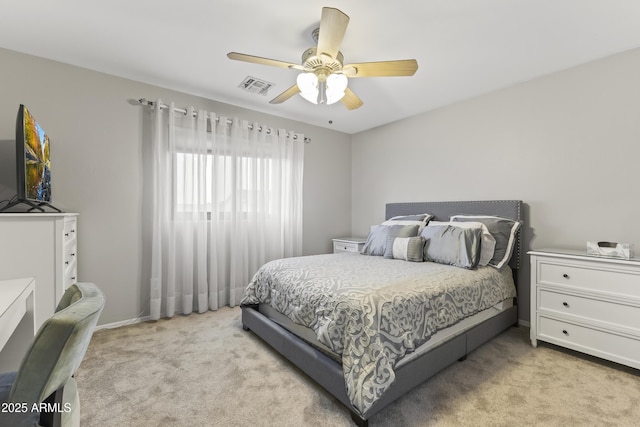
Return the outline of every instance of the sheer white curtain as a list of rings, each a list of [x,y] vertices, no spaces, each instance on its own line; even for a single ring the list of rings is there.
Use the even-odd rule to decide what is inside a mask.
[[[244,289],[258,268],[266,262],[278,258],[302,255],[302,201],[304,136],[283,130],[260,130],[260,125],[234,120],[230,126],[226,117],[188,108],[186,114],[176,112],[173,103],[166,108],[158,108],[164,104],[158,99],[153,110],[152,236],[151,249],[150,318],[170,317],[177,313],[201,312],[227,305],[233,306],[239,303]]]

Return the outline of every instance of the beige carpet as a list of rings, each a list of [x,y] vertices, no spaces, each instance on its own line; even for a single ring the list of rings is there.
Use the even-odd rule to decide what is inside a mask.
[[[239,308],[225,308],[217,311],[96,332],[77,376],[81,400],[82,426],[348,426],[352,426],[349,412],[326,392],[297,370],[254,335],[242,330]],[[640,425],[640,377],[637,371],[542,344],[536,350],[530,346],[527,328],[512,328],[471,354],[464,362],[456,363],[371,418],[369,426],[625,426]]]

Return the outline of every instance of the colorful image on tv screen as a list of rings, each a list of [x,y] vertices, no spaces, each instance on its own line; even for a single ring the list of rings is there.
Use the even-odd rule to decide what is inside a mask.
[[[40,126],[25,107],[24,111],[25,165],[25,179],[26,193],[25,195],[27,199],[51,202],[51,196],[50,153],[50,145],[48,137]]]

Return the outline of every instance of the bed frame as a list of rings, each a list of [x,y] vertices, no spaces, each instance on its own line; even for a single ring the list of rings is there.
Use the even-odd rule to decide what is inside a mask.
[[[303,371],[348,408],[351,412],[352,418],[357,425],[367,427],[369,418],[397,399],[456,361],[464,360],[469,353],[511,326],[517,324],[517,304],[513,307],[430,350],[417,358],[395,370],[395,381],[379,400],[375,402],[367,412],[361,413],[352,406],[347,395],[341,365],[304,341],[262,315],[255,306],[242,306],[243,329],[252,331],[292,363]],[[435,215],[434,220],[448,221],[450,216],[456,214],[486,214],[521,220],[521,201],[510,200],[490,201],[391,203],[386,205],[386,219],[400,215],[427,213]],[[522,239],[520,230],[510,263],[516,281],[522,254]]]

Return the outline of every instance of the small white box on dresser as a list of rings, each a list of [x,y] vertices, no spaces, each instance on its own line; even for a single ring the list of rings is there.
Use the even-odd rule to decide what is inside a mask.
[[[531,259],[531,343],[535,347],[538,341],[544,341],[629,366],[640,369],[640,258],[625,259],[586,255],[584,251],[558,249],[543,249],[529,252]]]
[[[360,252],[367,238],[359,237],[345,237],[341,238],[333,238],[333,253],[346,252]]]
[[[634,245],[627,243],[607,242],[601,241],[599,242],[587,242],[587,255],[598,256],[613,257],[626,259],[630,259],[634,258]]]

